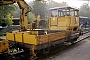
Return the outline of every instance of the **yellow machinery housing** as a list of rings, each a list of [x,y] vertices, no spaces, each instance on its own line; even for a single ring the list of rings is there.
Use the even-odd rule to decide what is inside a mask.
[[[78,29],[79,23],[79,10],[74,8],[63,6],[65,7],[59,7],[51,8],[50,11],[49,26],[50,30],[69,30],[76,31]]]

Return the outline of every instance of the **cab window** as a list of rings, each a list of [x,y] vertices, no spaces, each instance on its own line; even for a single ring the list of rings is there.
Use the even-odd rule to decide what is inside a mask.
[[[57,17],[57,9],[55,9],[51,11],[51,17]]]
[[[69,10],[60,10],[59,8],[58,15],[61,16],[69,16],[70,14],[69,15]]]
[[[75,16],[79,16],[78,13],[78,11],[75,11]]]
[[[58,12],[58,16],[64,16],[65,13],[64,12],[62,9],[59,9]]]
[[[74,11],[70,11],[70,16],[74,16]]]

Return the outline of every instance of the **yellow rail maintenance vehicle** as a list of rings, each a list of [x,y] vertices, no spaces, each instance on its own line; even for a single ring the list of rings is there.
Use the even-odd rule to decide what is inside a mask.
[[[33,56],[30,58],[35,58],[37,54],[42,52],[45,53],[45,51],[49,51],[50,50],[49,48],[53,46],[55,46],[59,44],[61,44],[65,42],[74,42],[76,39],[77,41],[77,39],[81,33],[80,29],[79,28],[79,15],[78,10],[70,7],[60,7],[58,8],[51,8],[50,11],[49,26],[49,30],[35,29],[30,28],[30,29],[25,31],[21,31],[17,30],[19,31],[14,31],[11,33],[7,33],[7,40],[14,42],[16,43],[14,44],[17,44],[17,48],[21,48],[22,47],[18,47],[19,44],[19,46],[21,45],[29,49],[30,50],[30,54]]]
[[[74,8],[65,6],[63,7],[58,7],[52,8],[48,11],[50,12],[49,15],[50,13],[49,20],[49,28],[48,30],[38,29],[35,28],[35,23],[33,23],[29,26],[27,23],[27,14],[29,10],[29,6],[26,4],[24,0],[8,0],[10,1],[5,2],[7,1],[3,1],[1,5],[13,4],[13,3],[17,2],[20,8],[21,8],[20,19],[21,20],[20,23],[21,29],[16,31],[8,32],[6,35],[6,41],[7,39],[10,43],[9,51],[11,51],[10,54],[16,54],[24,52],[25,52],[27,56],[28,53],[31,57],[32,58],[36,58],[38,53],[44,53],[48,51],[48,52],[50,51],[50,47],[56,46],[61,44],[65,42],[71,42],[71,43],[77,40],[77,39],[81,33],[81,29],[79,27],[79,10]],[[28,30],[28,26],[30,27]]]

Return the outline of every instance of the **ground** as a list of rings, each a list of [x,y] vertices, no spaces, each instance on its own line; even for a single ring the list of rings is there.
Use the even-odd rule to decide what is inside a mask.
[[[70,46],[67,48],[66,48],[63,50],[54,55],[53,55],[50,57],[42,59],[43,60],[90,60],[90,38],[86,39],[74,45]]]

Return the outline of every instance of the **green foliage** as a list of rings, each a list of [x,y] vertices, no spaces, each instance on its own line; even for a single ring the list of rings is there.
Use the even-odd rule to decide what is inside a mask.
[[[2,27],[6,26],[10,26],[12,23],[12,19],[13,18],[8,17],[0,19],[0,26],[4,26]]]
[[[0,27],[2,24],[2,19],[0,19]]]
[[[80,16],[85,16],[89,18],[90,18],[90,12],[89,14],[90,10],[90,6],[89,8],[88,4],[84,3],[80,8]]]
[[[29,25],[31,23],[35,20],[35,15],[33,13],[29,12],[28,15],[28,21]]]
[[[45,19],[45,13],[47,13],[47,6],[46,1],[43,0],[39,1],[35,0],[34,2],[33,0],[33,7],[32,5],[33,9],[32,12],[35,13],[36,18],[38,15],[39,14],[43,20],[44,17]]]
[[[3,26],[3,23],[6,27],[6,24],[5,19],[0,19],[0,26]]]
[[[5,18],[5,21],[8,27],[9,26],[11,25],[12,18],[7,18],[9,17]]]
[[[12,17],[13,16],[15,15],[15,11],[17,10],[17,5],[13,4],[11,5],[6,5],[0,6],[0,19],[1,17],[0,21],[0,25],[3,26],[4,24],[10,26],[11,25],[11,21],[12,19],[6,16],[10,13]]]
[[[69,5],[65,2],[63,2],[59,3],[61,2],[56,2],[52,0],[51,0],[49,1],[48,2],[48,8],[58,7],[63,6],[67,6]]]
[[[0,18],[5,18],[8,13],[11,13],[11,15],[15,15],[13,13],[16,11],[17,7],[17,6],[13,4],[14,5],[6,5],[0,6]]]

